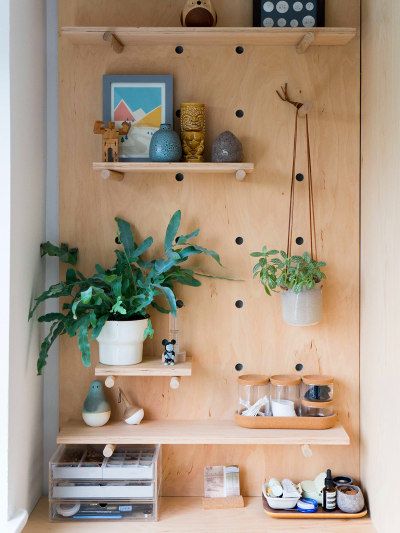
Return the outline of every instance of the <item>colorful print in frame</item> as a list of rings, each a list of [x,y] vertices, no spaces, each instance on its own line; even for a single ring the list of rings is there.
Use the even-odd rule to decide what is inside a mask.
[[[119,158],[120,162],[134,162],[149,161],[149,149],[152,136],[159,128],[162,123],[173,123],[173,75],[105,75],[103,79],[103,121],[114,121],[118,129],[124,120],[132,123],[128,135],[120,139]]]

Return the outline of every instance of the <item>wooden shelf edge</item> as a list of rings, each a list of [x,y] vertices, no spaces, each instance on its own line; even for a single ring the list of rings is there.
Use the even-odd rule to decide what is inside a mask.
[[[172,420],[144,421],[138,426],[130,426],[121,422],[112,422],[100,428],[87,427],[83,422],[71,421],[61,428],[57,440],[58,444],[182,444],[249,445],[307,445],[311,446],[320,445],[350,445],[350,439],[344,428],[339,424],[333,428],[325,430],[255,430],[238,427],[233,421],[209,419],[202,421],[196,420],[180,421]]]
[[[98,364],[95,368],[95,376],[136,377],[134,376],[145,377],[190,377],[192,374],[192,361],[189,356],[184,363],[178,363],[173,366],[165,366],[162,364],[161,357],[156,358],[149,358],[136,365],[122,366],[114,366]]]

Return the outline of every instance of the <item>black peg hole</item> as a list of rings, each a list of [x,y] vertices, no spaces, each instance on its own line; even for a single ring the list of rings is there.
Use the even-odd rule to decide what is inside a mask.
[[[296,242],[297,245],[302,245],[304,243],[304,239],[301,237],[297,237],[295,242]]]
[[[183,46],[180,45],[175,48],[175,52],[179,55],[183,53],[184,51],[184,50]]]
[[[115,243],[119,245],[121,244],[121,242],[118,236],[115,238]]]
[[[237,118],[243,118],[244,116],[244,111],[240,109],[237,109],[235,113]]]
[[[177,110],[176,111],[176,117],[179,118],[181,117],[181,110],[179,109]]]
[[[244,241],[243,237],[237,237],[235,240],[236,244],[238,245],[242,245]]]
[[[303,370],[303,364],[299,363],[298,364],[297,363],[295,367],[296,371],[298,371],[299,372]]]
[[[176,302],[177,308],[181,309],[182,308],[184,307],[184,302],[181,300],[177,300]]]
[[[241,300],[237,300],[235,303],[236,308],[240,309],[244,307],[244,302]]]
[[[175,177],[176,181],[181,182],[184,180],[184,175],[181,173],[177,173]]]
[[[197,5],[199,5],[199,7],[202,3],[202,1],[201,0],[197,0]]]
[[[243,364],[241,363],[237,363],[235,366],[235,370],[238,372],[242,371],[243,369]]]
[[[300,182],[302,182],[304,179],[304,175],[300,173],[299,172],[296,176],[296,180]]]
[[[244,48],[241,46],[237,46],[235,50],[237,54],[241,55],[242,54],[244,53]]]

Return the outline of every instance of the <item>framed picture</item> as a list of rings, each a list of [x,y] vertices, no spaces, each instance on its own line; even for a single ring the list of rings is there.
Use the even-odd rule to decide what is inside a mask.
[[[103,79],[103,118],[105,122],[112,121],[116,123],[116,128],[120,127],[124,120],[132,124],[128,135],[121,137],[119,158],[120,162],[137,162],[149,160],[149,149],[152,136],[159,128],[162,123],[173,123],[173,75],[105,75]]]
[[[270,27],[284,27],[289,28],[304,27],[309,28],[316,27],[323,27],[325,24],[325,0],[253,0],[253,26]]]

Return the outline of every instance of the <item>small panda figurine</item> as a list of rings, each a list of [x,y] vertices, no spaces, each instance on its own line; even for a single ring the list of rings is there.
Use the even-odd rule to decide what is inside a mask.
[[[173,338],[170,342],[166,339],[162,340],[162,344],[164,347],[163,358],[164,356],[164,365],[167,366],[174,366],[175,364],[175,355],[174,346],[176,342]]]
[[[181,24],[185,27],[211,27],[217,25],[217,14],[212,4],[211,0],[188,0],[188,1],[182,11],[181,18]]]

